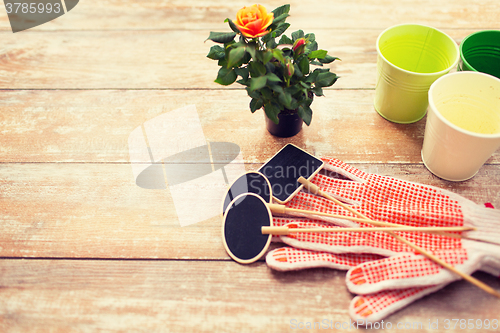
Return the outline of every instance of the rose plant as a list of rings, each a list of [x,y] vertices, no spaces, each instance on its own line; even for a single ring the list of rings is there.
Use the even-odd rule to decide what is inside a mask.
[[[230,85],[240,78],[237,82],[245,86],[248,94],[251,98],[250,109],[253,113],[262,107],[269,119],[278,124],[278,113],[297,113],[308,126],[311,122],[312,116],[311,104],[314,96],[323,96],[323,88],[331,86],[337,81],[338,77],[327,68],[316,68],[311,71],[311,65],[321,66],[332,62],[338,58],[328,55],[327,51],[319,49],[313,33],[304,34],[302,30],[294,31],[289,38],[283,33],[289,28],[290,24],[285,22],[290,10],[290,5],[284,5],[268,13],[265,7],[256,4],[239,10],[234,21],[229,18],[225,20],[231,28],[232,32],[210,32],[208,39],[221,45],[212,45],[207,57],[217,61],[220,68],[215,82],[224,85]],[[234,38],[239,35],[239,40]]]

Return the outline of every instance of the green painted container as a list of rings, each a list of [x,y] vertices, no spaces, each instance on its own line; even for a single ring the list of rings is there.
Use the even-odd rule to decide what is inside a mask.
[[[460,45],[460,62],[458,66],[458,71],[476,71],[492,75],[500,79],[500,31],[496,30],[484,30],[472,34],[465,38]]]

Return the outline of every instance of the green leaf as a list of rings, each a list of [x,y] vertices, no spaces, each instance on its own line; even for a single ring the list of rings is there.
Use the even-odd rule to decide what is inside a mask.
[[[291,16],[287,13],[284,13],[278,16],[275,16],[274,20],[273,18],[273,23],[274,25],[284,22],[288,16]]]
[[[325,64],[331,63],[332,62],[336,60],[341,60],[340,58],[331,56],[330,55],[326,55],[323,59],[318,59],[320,63]]]
[[[298,85],[295,85],[285,88],[285,92],[288,93],[293,96],[294,95],[302,90]],[[307,85],[306,88],[308,88]]]
[[[320,87],[317,86],[311,89],[311,91],[317,96],[324,96],[323,91],[324,90]]]
[[[227,68],[231,68],[241,60],[245,54],[246,50],[246,47],[241,47],[243,46],[232,49],[229,53]]]
[[[241,79],[236,81],[236,82],[240,84],[248,87],[250,84],[250,80]]]
[[[310,64],[319,66],[323,66],[323,63],[322,63],[318,61],[311,61]]]
[[[308,33],[310,34],[306,34],[305,37],[310,43],[315,42],[315,34],[313,33]]]
[[[283,14],[288,13],[289,13],[290,9],[290,4],[285,4],[287,5],[283,5],[274,9],[272,12],[274,15],[276,17]]]
[[[315,86],[318,87],[328,87],[334,84],[338,78],[336,74],[329,72],[325,72],[323,73],[319,73],[316,81],[315,82]]]
[[[227,66],[227,61],[229,57],[229,52],[234,48],[236,48],[238,43],[237,43],[233,40],[227,43],[224,43],[225,54],[225,58],[221,60],[225,60],[225,66]],[[222,66],[221,64],[218,65]]]
[[[265,66],[273,57],[273,53],[271,51],[267,50],[263,52],[261,52],[262,57],[262,61]]]
[[[299,82],[301,86],[307,89],[310,89],[311,88],[310,83],[306,83],[301,81]]]
[[[311,59],[316,59],[314,58],[321,59],[322,59],[326,57],[327,55],[327,51],[325,50],[315,50],[317,51],[313,51],[307,56]]]
[[[276,66],[271,62],[267,62],[265,65],[266,72],[269,73],[274,73],[276,69]]]
[[[292,40],[288,37],[286,35],[282,35],[282,36],[279,42],[279,45],[293,45],[293,40]]]
[[[224,22],[227,22],[232,30],[236,33],[241,33],[237,27],[231,19],[227,18],[226,19]]]
[[[236,67],[239,67],[243,65],[244,64],[248,64],[252,59],[251,55],[247,52],[246,51],[243,57],[237,65],[236,63]]]
[[[274,104],[270,102],[264,104],[264,110],[266,114],[267,117],[276,124],[280,123],[279,122],[278,115],[280,112],[280,108],[278,107]]]
[[[253,98],[250,103],[250,108],[252,113],[253,113],[257,110],[263,107],[264,104],[263,103],[262,99],[257,99]]]
[[[283,5],[273,10],[272,12],[274,15],[274,17],[273,24],[282,21],[287,17],[289,16],[288,14],[290,10],[290,5],[288,4],[284,5]]]
[[[271,40],[272,36],[272,34],[268,34],[270,33],[267,34],[262,37],[262,42],[265,43],[269,42]]]
[[[299,105],[298,110],[297,110],[300,117],[303,119],[307,126],[309,126],[311,122],[312,118],[312,111],[310,107],[308,106]]]
[[[299,68],[302,73],[307,75],[309,72],[310,71],[309,60],[306,56],[302,57],[298,64]]]
[[[328,68],[316,68],[314,71],[314,72],[323,73],[329,72],[331,70]]]
[[[267,78],[268,82],[272,82],[277,83],[283,82],[282,81],[277,75],[273,73],[270,73],[265,76]]]
[[[253,91],[258,90],[266,86],[267,81],[267,77],[265,76],[261,76],[254,78],[250,79],[250,90]]]
[[[310,83],[312,83],[316,81],[317,77],[318,76],[320,72],[316,70],[313,71],[313,72],[309,74],[305,81],[305,82]]]
[[[292,35],[293,42],[294,42],[298,39],[304,37],[304,32],[301,30],[299,30],[292,33]]]
[[[237,76],[234,70],[233,69],[229,69],[225,67],[221,67],[218,73],[218,78],[214,81],[222,85],[229,85],[235,82]]]
[[[256,51],[255,44],[251,43],[247,45],[246,50],[251,56],[254,60],[258,60],[257,57],[257,52],[259,51]]]
[[[210,32],[210,34],[207,40],[212,40],[213,42],[220,43],[227,43],[234,40],[234,38],[236,35],[236,33],[232,32]]]
[[[284,93],[279,95],[278,99],[282,105],[283,104],[287,109],[292,110],[292,95],[286,93],[286,92]]]
[[[254,99],[260,99],[261,97],[261,93],[258,91],[252,91],[249,86],[245,88],[247,89],[246,90],[249,96]]]
[[[296,76],[300,78],[303,77],[303,73],[302,72],[297,64],[294,64],[294,76]]]
[[[225,56],[225,52],[224,48],[218,45],[213,45],[215,46],[212,46],[208,54],[207,55],[208,58],[215,60],[219,60],[224,58]]]
[[[279,94],[285,93],[284,92],[284,90],[282,86],[280,85],[274,84],[276,85],[271,85],[270,87],[272,90],[273,91]]]
[[[245,67],[241,68],[238,68],[234,69],[236,74],[242,77],[243,80],[248,80],[249,74],[249,69]]]
[[[307,52],[311,53],[310,52],[318,50],[318,44],[316,41],[312,42],[311,42],[307,44],[306,48],[306,52]]]
[[[272,99],[273,98],[273,94],[272,90],[266,87],[265,87],[261,89],[260,92],[262,95],[264,99],[264,100],[268,100],[268,101]]]
[[[253,61],[249,63],[250,68],[249,68],[251,76],[253,77],[257,77],[262,76],[266,74],[266,67],[260,62]]]
[[[272,38],[266,43],[266,47],[269,49],[275,49],[278,45],[275,40],[276,39]]]
[[[289,28],[290,24],[288,23],[282,23],[277,26],[277,28],[272,32],[274,33],[273,37],[275,38],[280,36]]]
[[[227,67],[227,60],[225,57],[221,59],[218,62],[218,66],[223,67]]]
[[[308,97],[307,98],[301,101],[301,105],[310,107],[311,103],[312,105],[313,99]]]
[[[272,49],[273,56],[283,64],[285,63],[285,61],[284,59],[282,50],[278,49],[274,49],[273,51]]]

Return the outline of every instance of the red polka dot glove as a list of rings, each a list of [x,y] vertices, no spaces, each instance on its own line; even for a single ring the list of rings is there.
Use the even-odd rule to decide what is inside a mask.
[[[350,316],[355,320],[366,321],[379,321],[394,312],[419,299],[444,287],[452,281],[456,279],[455,277],[445,277],[440,273],[445,271],[449,274],[453,274],[440,267],[421,267],[419,272],[419,264],[422,264],[423,257],[414,255],[408,256],[403,255],[398,260],[396,272],[397,278],[391,277],[390,274],[383,273],[385,277],[380,277],[370,281],[369,272],[373,273],[377,269],[385,269],[383,266],[388,263],[385,259],[378,262],[372,262],[373,266],[369,267],[364,263],[349,270],[346,277],[347,284],[362,285],[377,280],[372,287],[377,286],[374,290],[380,290],[371,294],[361,295],[355,297],[351,302],[349,309]],[[500,277],[500,272],[498,259],[494,259],[492,263],[486,259],[478,269],[498,277]],[[475,270],[463,264],[455,266],[465,272]],[[390,286],[393,281],[397,281],[397,286]],[[417,287],[412,287],[412,284],[425,285]],[[445,258],[447,253],[442,253],[441,259]],[[352,291],[357,288],[348,288]],[[407,288],[401,287],[407,284]],[[392,289],[398,287],[404,289]],[[405,267],[409,270],[404,272]],[[426,263],[424,266],[429,262],[425,259]],[[393,270],[390,267],[388,271]],[[491,264],[496,266],[488,266]]]
[[[371,240],[372,233],[335,233],[331,234],[291,234],[287,236],[280,236],[283,241],[294,246],[276,249],[270,252],[266,258],[267,265],[274,269],[283,271],[319,267],[324,267],[343,270],[349,270],[346,279],[349,290],[354,293],[364,295],[355,297],[351,302],[349,312],[352,319],[373,322],[380,321],[392,313],[425,296],[442,288],[459,277],[453,274],[422,256],[407,252],[403,252],[387,258],[376,254],[364,253],[360,245]],[[474,242],[464,240],[466,246],[471,246],[469,251],[463,248],[439,250],[431,253],[454,265],[459,269],[469,274],[478,269],[500,277],[500,263],[497,257],[488,255],[484,248],[474,250]],[[336,227],[323,222],[304,219],[289,219],[275,218],[273,222],[277,225],[287,225],[291,227]],[[313,245],[300,243],[299,237],[307,235],[313,236],[326,235],[327,243],[315,237],[315,244],[328,243],[328,251],[318,251],[302,249],[299,247],[317,248]],[[352,251],[362,251],[358,253],[347,253],[349,241],[353,244]],[[485,244],[492,251],[498,251],[499,247],[494,245]],[[342,247],[335,248],[335,244],[342,244]],[[476,267],[479,262],[481,267]]]
[[[459,277],[435,264],[422,256],[414,254],[410,248],[383,232],[369,233],[295,234],[281,236],[281,240],[297,249],[274,250],[266,258],[269,267],[281,270],[299,269],[310,267],[330,267],[340,269],[350,269],[347,276],[347,287],[354,293],[366,295],[355,298],[351,304],[350,313],[353,318],[377,321],[417,299],[442,287]],[[350,203],[354,208],[372,219],[414,226],[453,226],[474,225],[478,230],[466,234],[479,240],[484,235],[489,241],[496,240],[500,219],[497,211],[480,207],[460,196],[437,188],[364,173],[337,160],[328,160],[327,168],[353,180],[341,180],[319,175],[312,182],[342,201]],[[479,269],[490,272],[500,266],[498,255],[500,246],[431,234],[398,232],[398,234],[469,274]],[[324,199],[301,192],[288,205],[293,208],[312,209],[343,215],[354,216],[349,212]],[[306,219],[275,219],[275,225],[282,225],[292,222],[292,227],[334,227],[325,223]],[[331,219],[327,219],[333,223],[352,226],[353,222]],[[365,253],[390,257],[385,259],[370,256]],[[305,253],[298,249],[309,249]]]
[[[417,300],[446,286],[448,283],[420,287],[412,287],[401,289],[392,289],[384,290],[371,294],[355,296],[349,305],[349,314],[352,319],[361,323],[372,322],[377,322]],[[324,267],[345,270],[355,267],[360,263],[368,262],[380,258],[376,255],[364,254],[348,254],[350,253],[337,254],[305,250],[288,247],[272,250],[266,258],[267,264],[272,268],[284,271],[290,269],[290,270],[301,269],[309,267]],[[494,275],[500,277],[500,269],[484,266],[481,270]]]
[[[324,169],[335,175],[339,175],[346,179],[339,179],[320,174],[312,178],[312,183],[318,186],[321,190],[346,203],[359,212],[371,219],[410,226],[422,227],[427,226],[460,226],[473,227],[478,230],[463,233],[468,238],[493,243],[500,244],[500,211],[480,206],[461,196],[446,190],[431,186],[401,180],[389,177],[366,173],[339,160],[324,158],[325,164]],[[354,214],[328,200],[301,190],[287,205],[290,208],[295,208],[355,217]],[[429,250],[444,247],[438,243],[445,240],[438,238],[427,239],[426,234],[409,234],[409,240]],[[341,226],[356,227],[359,223],[332,218],[316,216],[311,213],[303,216],[331,222]]]
[[[375,322],[382,320],[389,315],[415,301],[446,286],[448,283],[433,285],[425,287],[419,287],[400,289],[385,290],[372,294],[356,296],[351,302],[349,308],[349,313],[352,319],[362,323]],[[488,266],[484,266],[480,270],[499,277],[500,277],[500,269]]]

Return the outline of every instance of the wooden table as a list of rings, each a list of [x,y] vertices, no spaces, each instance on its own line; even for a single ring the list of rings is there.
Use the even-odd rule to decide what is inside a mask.
[[[240,146],[246,170],[255,170],[287,143],[293,143],[318,156],[334,156],[366,171],[437,186],[456,192],[480,204],[489,202],[500,208],[500,155],[497,151],[473,179],[456,184],[436,178],[423,166],[420,155],[426,119],[410,125],[398,125],[382,119],[372,106],[376,74],[376,37],[390,25],[413,22],[435,26],[459,41],[474,31],[500,28],[500,7],[497,0],[390,1],[291,1],[291,29],[315,33],[320,46],[343,60],[329,66],[342,78],[313,103],[313,124],[291,139],[275,138],[266,132],[262,112],[250,114],[247,93],[239,86],[222,87],[213,82],[218,69],[215,62],[205,57],[212,43],[204,42],[210,31],[228,31],[223,19],[234,17],[237,9],[252,3],[210,0],[156,1],[81,1],[71,12],[47,24],[13,35],[6,13],[0,9],[0,302],[0,332],[138,331],[193,332],[293,332],[292,320],[305,323],[318,321],[349,322],[347,308],[353,295],[346,290],[343,271],[320,269],[282,273],[269,270],[264,261],[242,266],[230,260],[223,248],[219,216],[181,228],[169,190],[149,190],[135,185],[127,141],[131,132],[149,119],[190,104],[196,105],[205,137],[209,141],[231,142]],[[422,323],[425,332],[430,321],[450,319],[500,319],[500,301],[460,280],[386,318],[390,323]],[[500,280],[484,273],[474,273],[477,278],[500,290]],[[270,10],[283,4],[273,1],[264,3]]]

